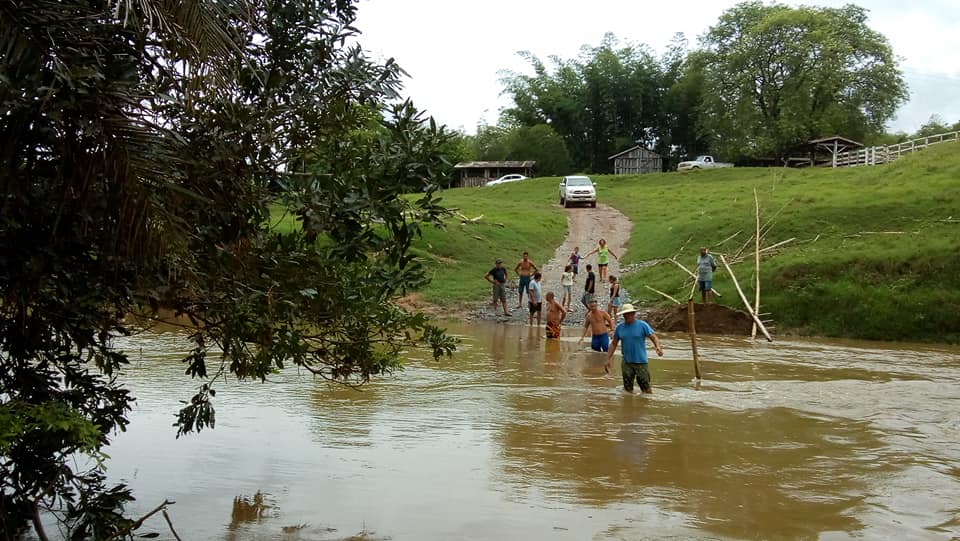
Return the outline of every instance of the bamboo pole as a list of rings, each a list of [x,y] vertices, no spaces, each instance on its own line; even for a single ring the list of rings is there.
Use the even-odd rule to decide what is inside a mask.
[[[649,286],[644,285],[646,288],[651,290],[672,301],[677,304],[681,304],[681,302],[669,295],[663,292]]]
[[[760,253],[762,253],[773,250],[784,245],[796,240],[796,238],[794,237],[760,249]],[[814,241],[817,240],[815,237]],[[816,237],[819,238],[819,235]]]
[[[754,188],[754,193],[756,217],[755,256],[755,297],[754,312],[759,314],[760,306],[760,221],[760,212],[758,198],[756,188]],[[757,326],[756,321],[752,327],[751,336],[752,340],[756,338]]]
[[[672,262],[678,266],[679,268],[683,270],[694,279],[694,285],[695,287],[698,279],[696,274],[691,271],[682,264],[674,259],[668,259]],[[711,289],[712,293],[713,293],[718,297],[723,297],[719,292],[712,288]]]
[[[768,341],[772,342],[773,341],[762,322],[753,310],[750,304],[739,285],[737,280],[725,258],[721,253],[720,255],[721,261],[728,272],[742,301],[748,312]]]
[[[694,368],[695,376],[697,380],[701,380],[701,370],[700,359],[698,351],[696,334],[695,319],[693,296],[691,295],[687,302],[688,314],[688,325],[690,337],[693,356]]]

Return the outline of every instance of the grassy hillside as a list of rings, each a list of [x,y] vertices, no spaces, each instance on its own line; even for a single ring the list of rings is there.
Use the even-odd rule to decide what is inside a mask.
[[[423,299],[429,302],[446,305],[487,298],[490,288],[482,278],[493,266],[496,258],[503,258],[512,278],[514,269],[524,251],[528,251],[532,260],[541,266],[550,258],[566,236],[566,218],[551,196],[556,190],[556,179],[534,179],[491,187],[445,190],[440,203],[449,208],[455,208],[469,218],[483,217],[476,223],[462,224],[460,220],[450,220],[446,231],[425,228],[423,240],[417,243],[414,252],[430,270],[431,284],[420,293]]]
[[[762,311],[770,312],[779,330],[828,336],[960,342],[960,288],[956,271],[960,264],[960,145],[948,142],[884,166],[832,169],[737,168],[724,170],[633,176],[596,176],[601,202],[617,207],[634,221],[633,235],[623,264],[670,257],[686,246],[680,259],[692,269],[699,244],[709,245],[715,253],[733,254],[749,239],[755,226],[753,190],[758,190],[762,222],[774,222],[762,245],[797,238],[776,255],[763,260],[761,270]],[[511,263],[526,248],[538,263],[546,260],[565,236],[565,218],[555,202],[556,179],[538,179],[491,188],[451,190],[444,192],[445,203],[471,217],[485,214],[481,225],[452,224],[448,234],[430,231],[417,251],[435,268],[434,282],[421,293],[427,301],[448,303],[477,298],[487,291],[479,280],[497,256]],[[623,277],[632,297],[647,305],[667,302],[642,286],[649,285],[682,299],[689,291],[689,282],[673,264],[664,263]],[[740,303],[727,273],[721,267],[713,285],[725,295],[719,302],[739,307]],[[738,279],[752,300],[753,259],[733,267]],[[741,230],[733,240],[716,245]]]

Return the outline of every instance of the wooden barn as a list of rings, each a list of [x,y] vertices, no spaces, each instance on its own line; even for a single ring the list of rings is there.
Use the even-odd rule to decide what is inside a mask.
[[[521,174],[528,177],[532,177],[536,162],[529,160],[524,161],[478,161],[457,163],[454,167],[458,175],[458,186],[465,187],[479,186],[487,181],[495,179],[507,174]]]
[[[638,145],[623,151],[607,158],[614,161],[613,168],[613,173],[619,175],[631,175],[661,172],[663,171],[663,157],[655,152]]]

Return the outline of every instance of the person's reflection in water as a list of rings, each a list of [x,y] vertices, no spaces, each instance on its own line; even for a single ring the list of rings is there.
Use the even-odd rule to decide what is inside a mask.
[[[237,536],[238,531],[243,525],[260,523],[264,520],[272,517],[276,506],[271,502],[269,502],[269,494],[265,494],[258,490],[252,497],[241,495],[234,497],[231,512],[230,522],[228,526],[229,534],[226,541],[232,541],[239,538]]]
[[[544,340],[545,344],[544,364],[558,364],[561,360],[561,344],[560,340],[552,339]]]
[[[494,330],[490,334],[492,341],[490,351],[491,358],[495,365],[501,366],[506,359],[507,326],[498,324],[494,326]]]
[[[523,331],[516,332],[519,336],[523,336],[523,347],[518,353],[519,362],[521,370],[533,372],[541,372],[542,368],[542,355],[541,351],[542,341],[541,333],[537,327],[527,327],[525,335]]]
[[[648,447],[644,427],[637,421],[643,417],[646,406],[643,401],[627,400],[621,403],[620,417],[617,421],[619,425],[617,441],[615,448],[615,455],[618,463],[625,469],[624,474],[625,479],[641,480],[648,463]]]

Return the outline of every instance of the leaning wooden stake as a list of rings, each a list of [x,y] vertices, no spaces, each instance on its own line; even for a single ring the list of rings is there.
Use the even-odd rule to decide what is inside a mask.
[[[721,253],[720,258],[731,278],[739,295],[747,310],[757,326],[767,339],[769,341],[773,341],[762,322],[754,311],[739,285],[735,276],[725,258]]]
[[[700,358],[698,353],[696,332],[695,323],[695,317],[693,297],[691,296],[688,300],[687,304],[688,310],[688,324],[693,356],[695,376],[697,380],[701,380],[701,371]]]
[[[760,306],[760,226],[760,212],[758,198],[756,188],[754,188],[754,192],[756,216],[755,257],[755,297],[754,312],[759,314]],[[755,339],[757,330],[756,322],[753,324],[751,334],[751,338]]]
[[[681,304],[681,302],[669,295],[663,292],[649,286],[644,285],[646,288],[651,290],[672,301],[677,304]]]

